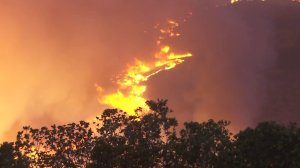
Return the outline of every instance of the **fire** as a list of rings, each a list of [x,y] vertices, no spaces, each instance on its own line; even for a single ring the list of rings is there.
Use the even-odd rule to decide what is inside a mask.
[[[37,151],[36,146],[35,148],[34,146],[30,148],[30,151],[32,151],[28,154],[26,155],[31,159],[37,159],[38,157],[38,149]]]
[[[149,62],[145,62],[136,58],[134,65],[129,65],[124,74],[123,73],[116,83],[118,87],[117,91],[112,93],[104,94],[104,89],[99,86],[96,87],[100,94],[99,101],[102,104],[108,105],[115,108],[121,109],[125,111],[130,115],[135,115],[135,110],[138,106],[144,109],[148,109],[145,103],[147,99],[143,96],[147,89],[145,82],[152,76],[157,74],[162,71],[169,70],[174,68],[185,61],[185,58],[193,56],[190,52],[181,53],[177,53],[173,52],[171,46],[163,43],[164,39],[167,39],[179,37],[181,34],[175,30],[179,27],[179,23],[173,20],[168,20],[166,28],[159,28],[159,24],[154,28],[159,29],[159,36],[156,41],[158,51],[154,53],[153,61]]]

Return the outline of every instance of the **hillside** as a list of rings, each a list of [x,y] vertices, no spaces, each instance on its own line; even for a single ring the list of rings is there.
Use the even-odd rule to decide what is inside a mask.
[[[266,71],[267,85],[267,98],[263,108],[264,113],[259,117],[280,121],[300,121],[300,76],[299,78],[300,69],[300,3],[287,1],[267,1],[263,2],[259,1],[253,2],[239,2],[229,7],[237,11],[241,16],[245,17],[245,20],[250,21],[254,18],[260,17],[266,22],[270,23],[274,29],[270,30],[273,34],[273,40],[277,57],[272,68]]]

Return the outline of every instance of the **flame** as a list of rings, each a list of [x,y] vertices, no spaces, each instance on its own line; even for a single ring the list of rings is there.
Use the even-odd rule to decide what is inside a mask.
[[[170,45],[162,44],[165,39],[175,38],[181,36],[181,34],[175,30],[179,27],[179,23],[173,20],[168,20],[166,28],[159,28],[160,25],[158,25],[154,28],[159,29],[159,35],[156,41],[158,51],[154,53],[153,61],[149,62],[145,62],[136,58],[134,65],[129,65],[127,69],[124,74],[123,73],[116,83],[118,87],[117,91],[112,93],[104,94],[105,90],[101,87],[97,85],[97,89],[100,94],[99,101],[102,104],[108,105],[115,108],[121,109],[125,111],[130,115],[135,115],[135,110],[138,106],[144,109],[148,109],[145,103],[147,99],[144,97],[147,87],[145,83],[150,77],[157,74],[162,71],[169,70],[174,68],[185,61],[185,58],[193,56],[190,52],[181,53],[177,53],[173,52]],[[190,12],[189,16],[192,14]]]
[[[38,149],[37,151],[36,147],[32,146],[30,149],[30,153],[26,155],[31,159],[37,159],[38,157]]]

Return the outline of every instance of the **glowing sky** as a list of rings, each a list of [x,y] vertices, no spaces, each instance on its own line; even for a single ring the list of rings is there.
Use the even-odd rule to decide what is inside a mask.
[[[59,1],[41,1],[37,0],[15,1],[0,1],[0,58],[0,112],[1,116],[0,129],[0,137],[14,136],[15,130],[26,124],[37,126],[53,123],[61,123],[80,120],[99,114],[104,107],[100,106],[97,99],[96,83],[108,89],[114,89],[111,79],[125,68],[127,64],[134,61],[134,57],[144,56],[146,58],[151,55],[155,48],[155,39],[154,25],[162,21],[166,21],[167,16],[177,17],[169,8],[170,2],[159,3],[155,2],[139,3],[135,1],[128,3],[121,1],[76,1],[71,0]],[[157,5],[159,12],[152,13],[150,9],[144,10],[150,6],[153,10]],[[147,16],[145,12],[151,12],[152,16]],[[172,9],[181,8],[174,5]],[[187,10],[183,8],[181,14]]]
[[[117,85],[113,82],[114,76],[125,70],[127,65],[134,62],[136,57],[146,61],[151,59],[156,50],[155,42],[158,34],[154,27],[158,23],[162,23],[169,19],[182,19],[186,13],[193,11],[193,16],[190,21],[181,27],[183,35],[177,41],[169,41],[176,53],[190,51],[194,54],[190,60],[171,71],[164,72],[148,81],[148,90],[144,95],[150,99],[163,98],[170,99],[170,106],[175,110],[175,114],[181,121],[190,120],[204,120],[211,118],[232,120],[234,128],[250,125],[260,116],[259,109],[265,97],[265,81],[260,71],[271,68],[276,60],[277,54],[271,41],[273,37],[272,31],[275,26],[259,17],[252,17],[248,23],[236,11],[224,10],[222,6],[226,3],[222,0],[199,1],[195,0],[184,1],[180,0],[145,1],[135,0],[126,1],[122,0],[26,0],[22,1],[0,0],[0,6],[0,140],[12,139],[20,128],[24,125],[30,125],[36,127],[55,123],[59,124],[89,118],[100,114],[106,106],[101,106],[98,101],[99,94],[96,90],[95,83],[113,93],[116,89]]]

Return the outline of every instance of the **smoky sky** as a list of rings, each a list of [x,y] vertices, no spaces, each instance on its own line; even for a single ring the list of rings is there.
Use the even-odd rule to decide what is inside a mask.
[[[255,14],[250,17],[241,14],[232,7],[226,7],[226,1],[175,0],[149,1],[132,0],[128,1],[118,0],[86,0],[40,1],[36,0],[16,1],[5,0],[0,2],[0,112],[1,116],[0,133],[1,139],[12,139],[16,130],[20,129],[22,125],[30,125],[37,127],[54,123],[59,124],[86,119],[100,114],[103,109],[108,107],[100,105],[97,100],[98,94],[95,87],[96,83],[109,91],[115,91],[116,85],[112,82],[113,77],[125,70],[127,65],[134,62],[135,58],[146,61],[151,59],[156,49],[155,42],[158,32],[153,28],[156,24],[164,22],[168,19],[181,20],[189,11],[194,13],[187,23],[182,23],[179,31],[183,34],[180,38],[169,42],[173,48],[179,52],[192,51],[193,56],[171,71],[167,71],[151,78],[147,83],[148,89],[145,95],[150,99],[163,98],[169,99],[169,104],[174,111],[174,115],[182,122],[191,120],[202,121],[210,118],[231,120],[233,129],[237,130],[244,127],[253,125],[259,117],[263,116],[267,119],[267,115],[261,115],[261,108],[266,99],[266,78],[263,72],[273,67],[276,62],[278,56],[272,40],[274,36],[273,32],[274,26],[270,18]]]

